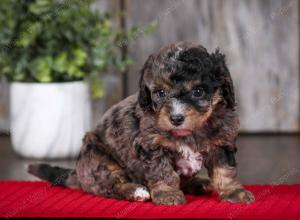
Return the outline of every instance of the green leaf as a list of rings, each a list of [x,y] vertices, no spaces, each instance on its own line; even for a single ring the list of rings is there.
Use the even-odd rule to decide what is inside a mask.
[[[26,68],[28,63],[26,59],[26,56],[24,56],[20,58],[20,62],[17,63],[14,69],[12,67],[11,69],[11,71],[14,71],[14,73],[11,78],[10,76],[9,78],[16,81],[21,81],[25,80],[27,76],[26,72],[27,70]],[[11,64],[10,62],[11,68],[12,66],[12,62]]]
[[[16,81],[21,81],[25,79],[26,77],[26,75],[23,69],[22,65],[18,64],[16,68],[15,69],[15,74],[13,76],[13,80]]]
[[[65,73],[67,69],[68,65],[67,57],[67,53],[65,52],[63,52],[58,55],[58,56],[54,58],[53,69],[58,72],[61,73]]]
[[[124,60],[117,60],[117,61],[116,65],[119,71],[123,72],[125,71],[127,67],[133,63],[133,60],[128,58]]]
[[[39,82],[45,83],[53,81],[52,80],[51,70],[52,62],[52,58],[49,56],[45,56],[47,57],[41,57],[36,59],[31,62],[30,66],[30,70],[33,77]]]
[[[97,72],[94,72],[90,78],[90,82],[91,86],[92,96],[95,98],[99,98],[103,96],[104,96],[103,82],[100,78]]]
[[[22,27],[22,30],[20,35],[16,42],[16,44],[17,46],[26,47],[33,43],[36,38],[41,32],[42,28],[42,24],[38,22],[27,22],[29,23],[25,23]]]
[[[87,54],[84,50],[78,48],[74,50],[74,58],[73,63],[78,66],[83,66],[85,63],[88,55]]]
[[[82,78],[86,75],[85,74],[82,70],[72,63],[69,63],[67,69],[67,73],[70,77],[74,77],[75,79]]]
[[[31,5],[30,3],[29,10],[30,12],[36,15],[38,15],[48,12],[51,8],[51,1],[54,1],[52,0],[35,0]]]

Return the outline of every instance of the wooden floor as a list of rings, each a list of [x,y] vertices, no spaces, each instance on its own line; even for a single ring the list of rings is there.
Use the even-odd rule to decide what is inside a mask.
[[[238,148],[237,158],[239,170],[239,178],[243,184],[264,184],[271,183],[275,184],[294,183],[300,183],[300,135],[240,135],[237,142]],[[29,163],[42,161],[36,161],[20,158],[13,152],[10,141],[9,136],[0,136],[0,180],[35,180],[35,178],[26,173],[26,167]],[[63,161],[43,161],[53,164],[66,167],[73,167],[76,161],[72,160],[65,160]]]

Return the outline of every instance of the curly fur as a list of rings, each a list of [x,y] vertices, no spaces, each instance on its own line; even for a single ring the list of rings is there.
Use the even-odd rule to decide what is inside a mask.
[[[79,187],[87,192],[102,196],[125,199],[132,201],[143,201],[149,199],[148,190],[152,200],[156,204],[177,205],[185,202],[183,192],[207,193],[216,190],[224,201],[239,202],[250,202],[254,200],[251,193],[244,190],[236,178],[236,163],[234,157],[236,150],[235,142],[238,131],[239,121],[235,110],[236,106],[232,81],[225,60],[225,56],[218,51],[211,54],[202,46],[186,42],[179,42],[163,48],[157,53],[150,55],[142,68],[138,92],[110,108],[103,116],[98,126],[84,137],[81,152],[76,165],[76,173],[69,172],[62,185]],[[39,170],[39,165],[32,165],[30,171],[34,174],[43,178],[51,175],[51,182],[58,173],[57,169]],[[201,181],[197,176],[203,163],[208,170],[210,181]],[[48,172],[47,176],[40,172]]]

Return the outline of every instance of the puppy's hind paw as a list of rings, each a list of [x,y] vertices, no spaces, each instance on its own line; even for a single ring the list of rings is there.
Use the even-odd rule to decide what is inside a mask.
[[[234,203],[247,203],[247,204],[255,201],[255,197],[254,196],[251,192],[244,189],[237,189],[232,192],[228,193],[224,193],[220,195],[221,200],[224,201]]]

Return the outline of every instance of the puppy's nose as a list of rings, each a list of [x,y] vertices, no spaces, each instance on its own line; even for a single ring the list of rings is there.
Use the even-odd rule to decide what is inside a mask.
[[[185,118],[183,115],[179,114],[175,115],[172,115],[170,116],[170,120],[173,125],[178,126],[182,124]]]

